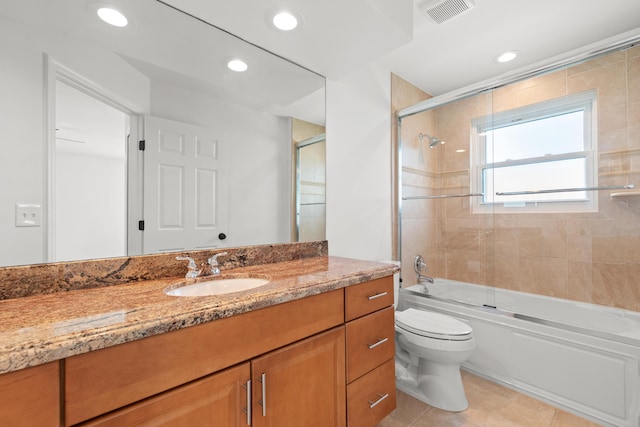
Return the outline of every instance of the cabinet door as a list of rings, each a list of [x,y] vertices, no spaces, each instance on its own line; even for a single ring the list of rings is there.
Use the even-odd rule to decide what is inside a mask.
[[[236,427],[249,425],[246,412],[247,404],[247,391],[245,387],[250,375],[250,366],[248,362],[159,395],[115,412],[84,423],[83,426],[119,427],[133,425],[137,426],[206,427]]]
[[[341,326],[270,353],[252,361],[253,395],[253,426],[285,427],[290,426],[320,427],[346,426],[345,374],[345,328]]]
[[[0,375],[0,426],[60,426],[60,363],[52,362],[46,364]]]

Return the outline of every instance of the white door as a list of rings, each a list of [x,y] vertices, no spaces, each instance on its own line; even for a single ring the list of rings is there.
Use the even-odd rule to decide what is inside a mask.
[[[215,248],[228,244],[222,235],[226,233],[227,219],[227,206],[226,175],[221,157],[220,137],[212,130],[196,126],[155,117],[147,116],[145,120],[144,179],[144,216],[143,253],[148,254],[162,252]]]

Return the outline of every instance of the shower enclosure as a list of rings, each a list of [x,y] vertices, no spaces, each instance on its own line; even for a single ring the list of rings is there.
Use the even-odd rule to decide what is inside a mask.
[[[495,305],[493,287],[502,288],[640,311],[640,173],[640,47],[634,46],[640,39],[634,34],[612,46],[599,46],[597,51],[584,52],[567,61],[552,64],[521,76],[489,82],[485,86],[433,98],[395,76],[392,86],[403,98],[392,96],[397,115],[396,192],[397,223],[395,241],[396,259],[401,260],[403,286],[413,285],[416,279],[412,265],[417,254],[424,257],[429,276],[486,285],[486,305]]]
[[[326,154],[325,127],[293,118],[292,125],[293,163],[292,167],[293,175],[293,202],[292,241],[303,242],[322,240],[326,238]]]

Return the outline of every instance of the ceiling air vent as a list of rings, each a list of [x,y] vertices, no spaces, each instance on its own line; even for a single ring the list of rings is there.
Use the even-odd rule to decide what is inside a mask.
[[[474,0],[434,0],[425,2],[420,6],[420,10],[435,22],[441,24],[472,9],[475,5]]]

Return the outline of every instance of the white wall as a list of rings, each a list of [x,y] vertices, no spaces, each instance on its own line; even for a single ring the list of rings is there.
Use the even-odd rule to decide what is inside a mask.
[[[15,204],[43,204],[43,172],[44,161],[43,148],[43,89],[42,52],[37,50],[33,40],[20,34],[14,34],[10,26],[0,22],[0,54],[2,61],[0,68],[0,239],[0,265],[10,265],[40,262],[44,255],[42,227],[15,228]]]
[[[390,72],[371,64],[338,81],[327,81],[327,235],[330,255],[380,261],[392,259],[391,230],[391,203]]]

